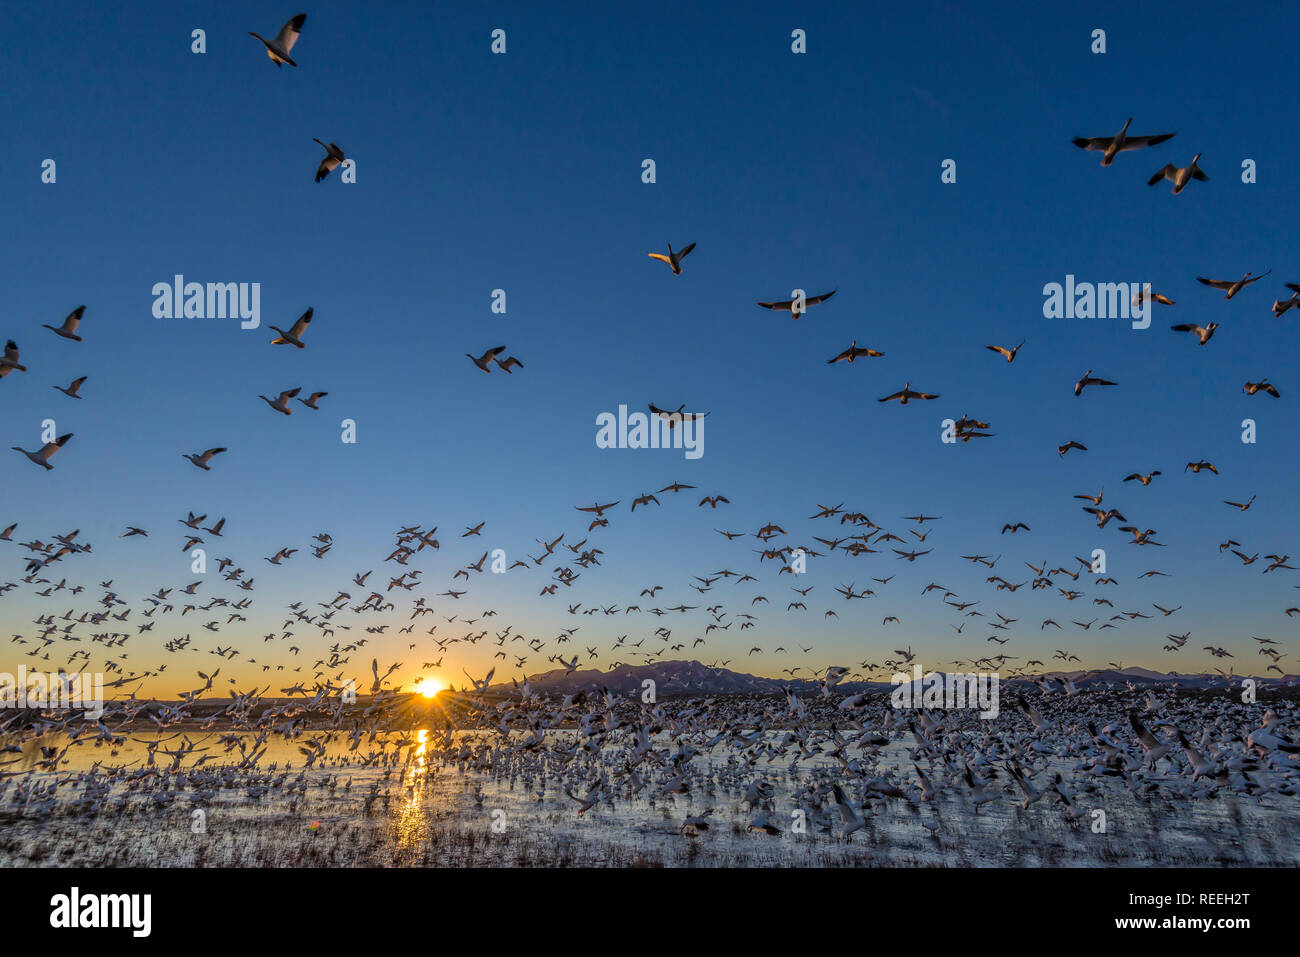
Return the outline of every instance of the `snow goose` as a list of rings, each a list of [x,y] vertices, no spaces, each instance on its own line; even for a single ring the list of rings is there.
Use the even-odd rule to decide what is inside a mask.
[[[295,400],[314,410],[319,410],[318,400],[328,395],[328,392],[313,392],[308,399],[298,398]]]
[[[845,361],[849,363],[854,363],[855,359],[863,356],[870,357],[881,357],[885,353],[866,348],[857,348],[855,338],[849,347],[833,358],[828,360],[827,364],[834,364],[838,362]]]
[[[67,316],[60,327],[56,327],[43,323],[43,327],[49,329],[61,337],[67,339],[79,342],[83,340],[76,332],[87,306],[83,305],[78,307]]]
[[[1013,362],[1020,348],[1024,345],[1023,339],[1020,344],[1011,349],[995,345],[986,345],[986,349],[996,352],[1003,356],[1008,363]]]
[[[1267,379],[1263,379],[1258,382],[1246,382],[1243,389],[1247,394],[1252,395],[1262,391],[1274,397],[1280,397],[1280,394],[1276,387],[1269,383]]]
[[[306,13],[301,13],[286,22],[273,40],[269,41],[255,32],[249,31],[250,35],[260,40],[265,45],[268,57],[279,67],[283,64],[297,67],[296,62],[289,56],[300,35],[300,32],[306,17]]]
[[[523,369],[524,364],[514,356],[509,356],[503,362],[499,357],[494,359],[498,367],[508,374],[511,374],[511,369],[513,365]]]
[[[1198,153],[1194,157],[1189,166],[1180,168],[1171,163],[1155,173],[1149,180],[1148,186],[1154,186],[1162,180],[1166,179],[1174,183],[1173,194],[1179,194],[1192,178],[1204,182],[1208,181],[1208,177],[1197,165],[1202,154]]]
[[[842,826],[840,837],[845,843],[849,843],[852,834],[866,826],[866,820],[848,801],[838,783],[832,785],[835,801],[839,809]]]
[[[315,176],[315,182],[319,183],[332,171],[339,166],[349,162],[340,146],[332,142],[327,144],[313,136],[313,140],[323,147],[327,152],[326,157],[322,159]]]
[[[209,449],[199,454],[183,454],[183,457],[190,461],[194,465],[199,468],[206,471],[211,471],[209,463],[214,456],[229,451],[223,447]]]
[[[1135,480],[1139,481],[1144,487],[1149,485],[1155,476],[1162,474],[1158,469],[1145,474],[1137,473],[1132,473],[1124,478],[1124,482]]]
[[[1090,385],[1113,386],[1117,384],[1116,382],[1091,376],[1092,369],[1088,369],[1077,382],[1074,388],[1074,394],[1079,397],[1085,388]]]
[[[73,398],[78,399],[82,398],[79,394],[79,390],[82,384],[88,379],[85,375],[76,379],[66,388],[58,386],[52,386],[57,390]]]
[[[0,358],[0,378],[4,377],[14,370],[26,372],[28,367],[19,363],[19,348],[13,340],[9,340],[6,344],[4,354]]]
[[[272,409],[286,415],[291,415],[292,411],[289,405],[289,399],[297,396],[300,391],[300,386],[296,388],[282,392],[273,400],[263,395],[259,395]]]
[[[675,411],[662,409],[649,402],[648,407],[650,412],[666,421],[670,429],[674,428],[679,421],[684,422],[703,418],[710,413],[684,413],[684,403]]]
[[[35,452],[29,452],[18,447],[11,447],[16,451],[22,453],[32,462],[48,470],[53,469],[48,460],[72,438],[72,433],[59,437],[54,441],[46,444],[39,450]]]
[[[1286,300],[1276,300],[1273,304],[1273,313],[1275,317],[1279,317],[1289,309],[1296,306],[1300,305],[1300,284],[1294,283],[1286,283],[1287,288],[1292,290],[1292,296]]]
[[[1171,326],[1172,331],[1185,332],[1191,332],[1195,334],[1199,340],[1199,345],[1204,346],[1212,337],[1219,324],[1212,322],[1206,327],[1191,323],[1175,324]]]
[[[1166,141],[1176,135],[1175,133],[1137,136],[1128,136],[1127,132],[1132,122],[1131,116],[1118,133],[1109,137],[1075,137],[1072,142],[1081,149],[1103,153],[1100,166],[1111,166],[1116,155],[1121,152],[1150,147]]]
[[[664,262],[669,265],[674,275],[682,274],[681,261],[695,248],[696,243],[692,242],[685,247],[675,252],[670,244],[668,244],[668,254],[648,253],[649,257]]]
[[[930,400],[937,399],[939,395],[910,390],[910,382],[907,382],[902,389],[885,397],[878,399],[878,402],[887,402],[895,400],[899,401],[900,405],[905,405],[912,400]]]
[[[807,308],[826,301],[834,295],[837,289],[833,289],[832,291],[822,295],[803,298],[803,309],[799,309],[799,300],[790,300],[766,302],[762,301],[757,302],[758,306],[779,311],[789,311],[794,319],[798,319],[806,313]]]
[[[1198,277],[1199,283],[1218,289],[1226,290],[1225,300],[1229,300],[1245,287],[1271,273],[1271,269],[1257,276],[1248,271],[1240,280],[1220,280]]]
[[[478,368],[486,373],[490,373],[490,362],[506,349],[504,345],[499,347],[495,347],[488,350],[480,357],[476,357],[471,354],[465,354]]]
[[[304,314],[297,319],[289,331],[287,332],[274,325],[269,326],[280,335],[271,341],[272,344],[289,344],[301,349],[305,348],[302,338],[314,314],[314,307],[309,307]]]

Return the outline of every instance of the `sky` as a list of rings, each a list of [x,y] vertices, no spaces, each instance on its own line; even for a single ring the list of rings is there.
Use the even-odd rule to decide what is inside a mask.
[[[491,629],[478,645],[451,644],[439,679],[521,673],[493,656],[499,628],[548,641],[524,671],[546,671],[555,652],[608,668],[614,639],[670,628],[683,656],[763,675],[880,660],[910,646],[928,668],[1002,651],[1019,664],[1067,649],[1085,666],[1264,672],[1252,634],[1294,647],[1295,573],[1244,565],[1218,544],[1235,539],[1246,554],[1286,554],[1300,517],[1293,491],[1296,312],[1271,316],[1297,255],[1288,164],[1298,148],[1289,63],[1276,44],[1298,20],[1294,6],[1264,5],[1245,18],[1189,16],[1181,6],[920,4],[746,4],[629,11],[615,4],[386,4],[312,3],[290,67],[276,68],[249,30],[271,37],[295,10],[261,3],[121,3],[108,8],[56,3],[0,9],[7,112],[0,155],[4,305],[0,336],[16,340],[29,371],[1,379],[0,527],[18,521],[13,542],[0,542],[0,620],[9,636],[0,670],[62,665],[71,642],[29,659],[37,615],[92,608],[108,578],[138,627],[145,594],[194,581],[179,519],[189,511],[227,517],[225,536],[204,546],[250,571],[256,590],[242,593],[210,570],[198,597],[255,598],[247,622],[204,633],[207,616],[167,617],[125,646],[127,671],[170,665],[158,695],[191,686],[217,645],[242,649],[222,670],[241,685],[291,684],[261,665],[306,666],[333,641],[308,628],[270,644],[292,601],[326,602],[368,568],[374,582],[420,567],[425,582],[387,615],[340,613],[338,641],[369,637],[352,664],[400,662],[403,682],[436,656],[432,638]],[[758,559],[753,531],[772,520],[799,546],[849,529],[811,514],[837,503],[908,539],[911,514],[940,515],[915,564],[892,554],[815,557],[797,582]],[[1045,319],[1043,287],[1070,274],[1081,281],[1149,283],[1174,300],[1142,331],[1119,319]],[[596,447],[596,416],[651,404],[706,412],[703,454]],[[244,331],[234,319],[155,319],[152,288],[180,273],[190,282],[260,282],[262,327]],[[557,563],[472,578],[463,599],[439,597],[456,569],[499,546],[513,562],[561,533],[604,550],[576,585],[539,597]],[[1028,581],[1027,561],[1067,567],[1101,547],[1117,586],[1057,580],[1086,594],[1068,603],[1057,590],[997,592],[986,576]],[[45,573],[87,591],[41,598],[22,580],[25,542],[75,530],[95,547]],[[652,605],[638,591],[662,583],[656,604],[724,605],[725,622],[752,611],[756,626],[703,635],[707,615],[569,615],[567,605]],[[1132,115],[1132,134],[1177,132],[1172,140],[1101,166],[1070,139],[1113,134]],[[1115,522],[1101,531],[1072,496],[1105,488],[1105,500],[1167,547],[1129,545]],[[438,525],[438,555],[386,564],[398,527]],[[75,437],[44,472],[7,448],[36,449],[45,418]],[[1209,179],[1176,196],[1148,176],[1199,153]],[[312,181],[323,152],[312,137],[339,144],[355,162],[355,183]],[[320,406],[280,417],[256,397],[295,387],[329,393]],[[966,413],[990,423],[993,439],[945,445],[940,422]],[[838,290],[799,322],[754,303]],[[484,375],[464,355],[504,344],[524,368]],[[1231,301],[1195,281],[1275,270]],[[316,311],[302,351],[268,342],[310,305]],[[696,594],[688,584],[725,567],[761,580]],[[591,532],[574,506],[618,500],[609,527]],[[965,619],[923,586],[938,581],[987,617]],[[676,481],[698,486],[633,513],[630,500]],[[81,344],[45,331],[84,302]],[[678,277],[646,254],[697,243]],[[941,398],[905,406],[875,401],[907,383]],[[1208,346],[1168,329],[1171,322],[1221,323]],[[828,365],[853,339],[885,356]],[[203,473],[181,457],[217,445],[230,448]],[[1098,633],[1107,616],[1125,609],[1156,616]],[[419,595],[439,611],[399,636]],[[1241,384],[1267,376],[1283,397],[1245,396]],[[162,642],[188,632],[199,652],[167,656]],[[1120,384],[1072,394],[1084,369]],[[323,560],[310,556],[310,536],[326,531],[337,544]],[[806,612],[785,610],[793,584],[811,591]],[[835,587],[875,587],[876,597],[846,603]],[[1012,365],[983,347],[1026,342]],[[485,608],[498,614],[465,630],[440,616],[472,618]],[[1166,633],[1193,634],[1180,653],[1162,652]],[[1146,489],[1122,477],[1154,468],[1163,473]],[[80,402],[53,391],[85,374]],[[301,550],[278,568],[262,560],[284,546]],[[1005,632],[987,628],[996,611],[1020,620]],[[1002,555],[993,572],[959,556]],[[699,509],[699,496],[718,492],[731,504]],[[206,53],[191,53],[192,30],[206,30]],[[1256,420],[1257,442],[1240,441],[1245,417]],[[490,52],[496,28],[507,31],[505,55]],[[56,183],[41,182],[43,160],[56,160]],[[356,422],[356,443],[340,441],[343,419]],[[491,312],[494,289],[506,291],[506,314]],[[805,30],[807,53],[791,52],[794,29]],[[1096,28],[1106,30],[1106,53],[1090,52]],[[1205,458],[1222,474],[1183,471]],[[117,538],[131,524],[150,537]]]

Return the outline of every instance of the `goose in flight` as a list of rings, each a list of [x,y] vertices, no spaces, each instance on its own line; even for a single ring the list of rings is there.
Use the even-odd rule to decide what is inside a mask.
[[[1071,449],[1078,449],[1085,452],[1088,448],[1075,440],[1071,440],[1066,443],[1057,447],[1058,455],[1063,456]]]
[[[1275,317],[1279,317],[1289,309],[1296,306],[1300,306],[1300,284],[1294,283],[1286,283],[1287,288],[1292,290],[1292,296],[1286,300],[1276,300],[1273,304],[1273,313]]]
[[[648,253],[649,257],[662,261],[669,265],[674,275],[682,274],[681,261],[695,248],[696,243],[692,242],[685,247],[675,252],[670,244],[668,244],[668,254]]]
[[[1135,136],[1128,136],[1127,132],[1132,121],[1131,116],[1119,132],[1113,136],[1093,137],[1075,137],[1072,142],[1078,147],[1088,151],[1102,152],[1101,167],[1110,166],[1118,153],[1154,146],[1171,139],[1176,133]]]
[[[1225,300],[1231,300],[1237,293],[1250,284],[1270,274],[1271,269],[1255,277],[1252,272],[1248,272],[1239,280],[1220,280],[1198,277],[1198,282],[1216,289],[1226,290]]]
[[[52,386],[57,390],[73,398],[78,399],[82,398],[79,394],[79,390],[82,384],[86,381],[88,377],[83,376],[76,379],[66,388],[58,386]]]
[[[209,449],[200,454],[183,454],[183,457],[190,461],[194,465],[199,468],[206,471],[211,471],[209,463],[214,456],[228,451],[225,447]]]
[[[343,150],[336,144],[332,142],[327,144],[313,136],[313,140],[323,147],[327,152],[318,167],[315,177],[315,182],[319,183],[329,175],[335,168],[348,162]]]
[[[1185,467],[1185,471],[1189,469],[1196,473],[1206,469],[1216,475],[1219,474],[1217,468],[1210,462],[1202,460],[1195,462],[1188,462]]]
[[[512,366],[516,366],[522,368],[524,367],[523,363],[514,356],[509,356],[503,361],[499,358],[494,359],[498,367],[508,374],[512,374],[511,371]]]
[[[1175,301],[1161,294],[1151,291],[1151,283],[1146,283],[1141,290],[1132,297],[1132,306],[1139,307],[1145,303],[1154,302],[1165,305],[1171,306],[1175,305]]]
[[[1175,324],[1171,326],[1172,331],[1185,332],[1193,332],[1199,340],[1199,345],[1204,346],[1212,337],[1219,324],[1211,322],[1207,327],[1203,327],[1196,324],[1190,323]]]
[[[859,357],[881,357],[885,353],[866,348],[857,348],[855,338],[849,347],[835,357],[827,361],[827,364],[834,364],[838,362],[845,361],[851,364]]]
[[[1167,165],[1152,175],[1148,182],[1148,186],[1154,186],[1162,180],[1166,179],[1174,183],[1173,194],[1179,194],[1192,178],[1204,182],[1208,181],[1208,177],[1197,165],[1201,154],[1197,153],[1188,166],[1180,168],[1171,163]]]
[[[674,428],[678,421],[688,421],[704,417],[709,413],[684,413],[684,402],[675,412],[656,407],[653,403],[649,403],[648,407],[651,413],[666,420],[670,429]]]
[[[986,349],[996,352],[1003,356],[1009,364],[1014,361],[1019,350],[1024,344],[1024,339],[1022,342],[1012,349],[1008,349],[1004,347],[995,345],[986,345]]]
[[[1074,394],[1079,397],[1085,388],[1090,385],[1113,386],[1117,384],[1116,382],[1091,376],[1092,369],[1088,369],[1077,382],[1074,388]]]
[[[271,42],[267,40],[255,32],[249,31],[250,35],[260,40],[265,45],[268,57],[279,67],[284,63],[297,68],[296,62],[291,58],[290,54],[299,37],[306,16],[304,12],[287,21]]]
[[[11,448],[25,455],[30,461],[48,470],[53,469],[48,460],[73,437],[71,433],[59,437],[54,441],[46,444],[39,450],[35,452],[29,452],[18,447]]]
[[[272,409],[286,415],[291,415],[292,411],[289,405],[289,399],[297,396],[300,391],[300,386],[296,388],[282,392],[273,400],[263,395],[259,395]]]
[[[1008,531],[1014,534],[1019,530],[1023,529],[1027,531],[1031,530],[1027,524],[1019,521],[1013,524],[1011,523],[1004,524],[1001,534],[1006,534]]]
[[[83,340],[76,332],[87,306],[83,305],[78,307],[66,317],[61,327],[56,327],[43,323],[43,327],[49,329],[62,338],[79,342]]]
[[[903,389],[877,400],[882,403],[898,399],[900,405],[905,405],[912,400],[930,400],[937,399],[939,395],[910,390],[910,382],[906,382]]]
[[[19,363],[19,348],[13,340],[8,340],[3,355],[0,359],[0,378],[4,377],[14,370],[26,372],[28,367]]]
[[[1144,487],[1149,485],[1155,476],[1162,474],[1158,469],[1145,474],[1137,473],[1132,473],[1125,477],[1123,481],[1138,480]]]
[[[1224,500],[1224,504],[1236,507],[1242,511],[1248,510],[1253,504],[1257,496],[1253,495],[1246,503],[1240,503],[1227,500]]]
[[[490,373],[490,364],[500,353],[504,352],[506,347],[504,345],[499,347],[495,347],[488,350],[480,357],[477,358],[470,354],[465,354],[478,368],[486,373]]]
[[[328,395],[328,392],[313,392],[308,399],[298,398],[295,400],[314,410],[319,410],[318,400]]]
[[[314,307],[309,307],[304,314],[297,319],[289,331],[287,332],[274,325],[269,326],[280,335],[271,341],[272,344],[289,344],[301,349],[305,348],[302,337],[311,321],[314,313]]]
[[[804,309],[799,309],[799,300],[790,300],[767,302],[761,301],[757,302],[758,306],[779,311],[789,311],[794,319],[798,319],[806,313],[808,307],[825,302],[834,295],[837,289],[833,289],[832,291],[818,296],[804,297],[803,301]]]
[[[1263,379],[1258,382],[1246,382],[1243,389],[1247,394],[1252,395],[1262,391],[1276,398],[1280,396],[1279,390],[1265,379]]]

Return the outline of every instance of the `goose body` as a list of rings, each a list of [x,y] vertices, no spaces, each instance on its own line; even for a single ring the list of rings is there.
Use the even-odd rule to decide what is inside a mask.
[[[1199,159],[1202,154],[1197,153],[1187,167],[1176,167],[1172,162],[1155,173],[1149,180],[1149,185],[1154,186],[1163,179],[1168,180],[1174,183],[1172,194],[1179,194],[1192,179],[1204,182],[1208,181],[1208,177],[1198,166]]]
[[[301,13],[287,21],[273,40],[268,40],[255,32],[249,31],[250,35],[260,40],[266,48],[267,55],[278,67],[284,64],[297,67],[296,62],[292,59],[290,54],[300,35],[301,29],[305,21],[306,13]]]
[[[68,315],[60,327],[55,327],[44,323],[43,326],[63,338],[79,342],[83,340],[76,332],[87,306],[81,305]]]
[[[300,386],[293,389],[281,392],[275,400],[273,400],[263,395],[259,395],[272,409],[285,415],[291,415],[292,411],[289,405],[289,400],[297,395],[300,391]]]
[[[693,242],[675,252],[670,244],[668,244],[668,254],[649,253],[648,256],[663,262],[669,265],[674,275],[682,274],[681,262],[695,247],[697,243]]]
[[[1131,116],[1118,133],[1110,137],[1075,137],[1072,142],[1078,147],[1084,150],[1102,152],[1101,166],[1110,166],[1119,153],[1152,146],[1162,143],[1173,137],[1176,133],[1135,136],[1129,136],[1127,132],[1132,122]]]
[[[274,325],[269,327],[280,335],[275,339],[271,340],[271,344],[289,344],[301,349],[305,348],[302,338],[314,314],[314,307],[309,307],[303,315],[298,318],[289,331],[285,331]]]
[[[54,441],[46,444],[36,452],[29,452],[18,447],[12,447],[14,451],[19,451],[31,461],[47,470],[52,470],[53,466],[49,464],[49,460],[73,437],[70,432],[58,438]]]

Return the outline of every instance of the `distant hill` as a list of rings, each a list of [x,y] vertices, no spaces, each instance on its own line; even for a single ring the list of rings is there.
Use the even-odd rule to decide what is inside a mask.
[[[537,693],[568,694],[605,688],[617,694],[640,692],[646,679],[655,681],[656,695],[695,694],[780,693],[785,687],[804,694],[818,689],[821,683],[808,679],[791,680],[768,678],[705,665],[698,661],[664,661],[645,665],[621,665],[613,670],[581,669],[571,672],[561,668],[529,676],[530,687]],[[1108,682],[1115,684],[1177,684],[1184,688],[1206,688],[1213,684],[1222,685],[1221,675],[1163,673],[1131,666],[1120,671],[1109,669],[1094,673],[1082,670],[1045,672],[1038,677],[1070,677],[1078,687],[1085,688]],[[836,689],[845,693],[891,690],[893,686],[887,681],[843,682]],[[1033,686],[1030,678],[1004,678],[1002,684],[1011,688]],[[1300,676],[1289,675],[1281,678],[1258,679],[1271,684],[1294,684],[1300,681]],[[493,684],[492,691],[507,692],[514,687],[509,681]]]

